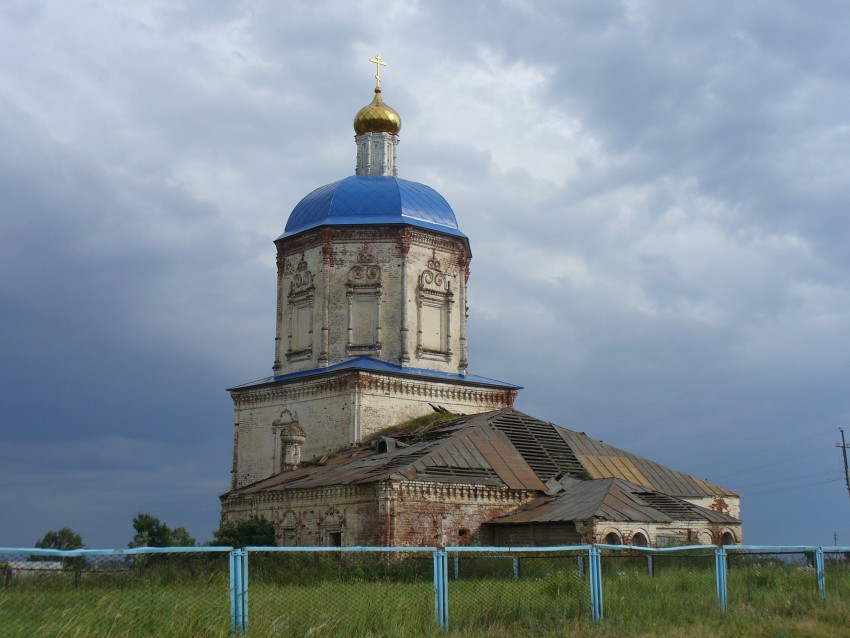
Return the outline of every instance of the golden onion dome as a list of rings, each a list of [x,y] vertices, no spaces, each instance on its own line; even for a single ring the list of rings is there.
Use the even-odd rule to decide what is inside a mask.
[[[383,132],[395,135],[401,130],[401,119],[397,112],[382,101],[380,87],[375,87],[375,97],[371,103],[360,110],[355,117],[353,124],[356,135],[372,132]]]

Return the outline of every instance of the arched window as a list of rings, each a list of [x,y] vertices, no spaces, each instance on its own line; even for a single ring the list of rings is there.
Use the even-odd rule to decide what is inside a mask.
[[[638,547],[648,547],[648,542],[647,537],[641,532],[637,532],[632,535],[631,540],[631,545]]]
[[[349,270],[347,291],[348,309],[348,325],[347,348],[348,354],[360,354],[380,351],[381,345],[381,299],[382,289],[381,268],[375,263],[362,263],[354,266]],[[370,262],[376,258],[364,253],[359,259]]]
[[[449,361],[452,355],[451,346],[451,319],[454,296],[450,279],[435,254],[428,262],[428,267],[420,274],[417,290],[418,324],[417,357]]]
[[[734,536],[731,532],[727,531],[722,534],[721,539],[721,545],[731,545],[736,544],[736,540]]]
[[[605,544],[614,545],[621,545],[621,538],[616,532],[612,531],[605,535],[604,542]]]

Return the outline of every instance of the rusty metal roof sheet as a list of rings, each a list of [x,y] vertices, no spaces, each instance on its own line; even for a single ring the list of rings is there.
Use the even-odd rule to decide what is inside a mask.
[[[307,464],[297,469],[279,474],[236,490],[236,494],[309,488],[342,484],[365,484],[378,482],[394,478],[412,480],[501,486],[521,490],[543,491],[545,487],[539,478],[528,466],[509,438],[500,432],[483,426],[470,423],[468,417],[461,417],[455,421],[443,424],[429,433],[429,438],[383,452],[378,452],[367,444],[353,450],[331,455],[325,464]],[[383,431],[385,437],[393,431]]]
[[[545,481],[553,476],[564,474],[578,478],[618,478],[675,496],[691,498],[699,497],[738,496],[735,492],[651,461],[594,439],[588,436],[527,415],[512,409],[504,409],[499,411],[477,415],[470,418],[471,425],[486,422],[493,428],[505,433],[541,480]]]
[[[462,417],[421,430],[401,426],[381,432],[383,437],[394,437],[405,442],[405,446],[378,452],[368,440],[356,448],[331,455],[323,465],[309,464],[238,489],[235,493],[246,493],[306,488],[343,484],[367,484],[391,479],[503,486],[512,489],[545,491],[544,481],[563,475],[584,479],[618,479],[644,487],[646,492],[660,492],[673,497],[738,496],[729,490],[674,470],[593,439],[582,433],[571,431],[511,409]],[[593,492],[590,484],[584,488],[590,496]]]
[[[577,432],[558,427],[558,432],[575,453],[577,457],[592,478],[619,478],[633,482],[673,496],[694,497],[738,496],[735,492],[622,450]]]
[[[740,520],[665,494],[655,492],[621,479],[608,478],[570,482],[564,491],[554,496],[537,498],[512,513],[492,521],[498,524],[535,523],[552,522],[583,521],[594,519],[622,522],[640,522],[667,523],[683,521],[705,521],[716,524],[739,524]]]

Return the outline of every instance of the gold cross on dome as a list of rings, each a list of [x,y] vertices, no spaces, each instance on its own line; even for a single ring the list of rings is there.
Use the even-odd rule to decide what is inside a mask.
[[[376,55],[375,58],[371,58],[369,61],[376,64],[376,73],[375,78],[377,82],[377,87],[380,88],[381,79],[380,74],[380,70],[381,66],[388,66],[387,63],[383,62],[381,55]]]

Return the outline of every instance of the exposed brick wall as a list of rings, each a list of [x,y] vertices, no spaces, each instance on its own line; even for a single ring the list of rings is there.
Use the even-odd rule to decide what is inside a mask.
[[[327,531],[341,531],[343,545],[443,546],[478,542],[486,544],[492,541],[489,532],[480,526],[495,517],[511,511],[536,495],[532,492],[470,485],[446,485],[430,483],[395,482],[381,485],[349,486],[334,486],[311,489],[278,491],[227,497],[222,502],[222,516],[225,521],[238,520],[253,516],[262,516],[274,522],[278,544],[313,546],[327,544]]]

